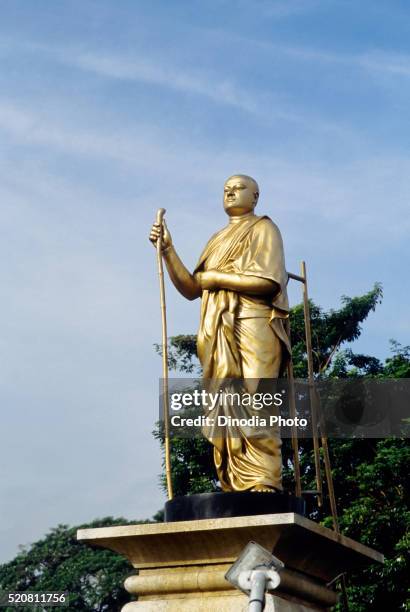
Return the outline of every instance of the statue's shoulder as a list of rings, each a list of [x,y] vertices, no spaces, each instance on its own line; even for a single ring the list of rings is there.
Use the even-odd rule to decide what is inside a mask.
[[[272,220],[268,215],[264,215],[259,217],[258,218],[258,222],[254,225],[254,230],[259,233],[260,232],[271,234],[280,235],[280,231],[278,227]]]

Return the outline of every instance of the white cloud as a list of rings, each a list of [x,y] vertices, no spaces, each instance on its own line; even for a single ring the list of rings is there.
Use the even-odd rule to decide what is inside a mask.
[[[105,129],[104,131],[88,129],[79,127],[75,120],[56,120],[46,112],[35,112],[22,108],[8,101],[0,100],[0,129],[12,135],[19,143],[27,145],[31,144],[44,145],[58,151],[87,157],[111,159],[141,166],[147,166],[151,164],[154,156],[159,162],[163,161],[158,156],[161,152],[159,148],[149,146],[142,133],[136,133],[134,139],[130,136],[129,132]]]
[[[103,54],[98,51],[75,47],[60,47],[28,42],[21,43],[8,40],[2,42],[9,55],[15,48],[24,52],[44,54],[50,62],[56,62],[110,79],[153,85],[184,94],[200,96],[220,105],[239,109],[246,113],[269,122],[286,121],[302,124],[306,126],[326,130],[339,128],[330,122],[323,121],[318,118],[308,117],[292,108],[289,101],[280,101],[280,95],[262,91],[249,93],[247,85],[233,79],[219,77],[217,70],[208,71],[199,69],[190,70],[183,66],[171,62],[167,56],[156,62],[148,56],[119,54]],[[21,121],[16,112],[10,109],[3,109],[3,117],[6,122],[10,120],[10,125],[23,133],[28,128],[41,139],[41,129],[36,130],[30,121]],[[68,143],[73,141],[66,133],[63,139]],[[54,136],[57,141],[62,140],[57,132]],[[93,143],[82,143],[86,147],[90,147]]]
[[[251,3],[246,0],[222,0],[222,4],[230,4],[234,10],[249,11],[258,16],[262,15],[266,18],[282,19],[299,15],[315,10],[323,5],[322,0],[255,0]],[[328,5],[332,0],[327,0]]]
[[[250,113],[258,114],[260,110],[260,105],[256,97],[248,94],[245,90],[232,80],[218,78],[217,73],[198,70],[190,71],[180,66],[172,65],[167,58],[162,58],[160,62],[153,61],[146,56],[142,57],[135,54],[131,56],[121,55],[110,55],[82,48],[49,46],[42,43],[28,42],[17,42],[3,38],[0,42],[0,51],[8,55],[16,49],[24,52],[43,54],[50,60],[68,65],[112,79],[145,83],[159,86],[187,94],[193,94],[206,97],[219,104],[236,107]],[[10,118],[14,122],[17,117],[10,114]]]
[[[410,55],[400,54],[375,50],[370,52],[366,53],[359,57],[359,64],[365,69],[392,75],[398,77],[410,77]]]
[[[158,64],[139,58],[128,59],[123,57],[103,56],[89,53],[74,54],[65,58],[70,62],[85,70],[115,79],[137,81],[158,85],[185,93],[198,95],[207,97],[217,103],[237,107],[247,112],[258,113],[258,105],[255,99],[250,96],[230,80],[220,80],[214,76],[204,74],[199,72],[195,73],[190,73],[182,69],[164,65],[164,63]]]
[[[284,43],[278,44],[262,39],[255,39],[238,34],[232,31],[228,32],[224,29],[216,29],[202,30],[212,40],[217,40],[221,45],[229,41],[242,47],[244,46],[257,52],[268,53],[272,59],[280,57],[306,63],[318,63],[340,68],[344,67],[353,68],[367,72],[377,72],[394,75],[398,77],[410,77],[410,55],[372,47],[357,53],[343,53],[329,49]]]
[[[348,220],[354,215],[355,227],[367,226],[383,227],[386,202],[396,210],[396,216],[390,219],[390,227],[401,234],[407,228],[405,214],[410,196],[410,160],[404,156],[375,156],[365,149],[357,160],[326,164],[323,159],[301,164],[281,154],[279,145],[268,155],[260,151],[252,153],[242,150],[219,152],[214,145],[198,148],[195,142],[174,139],[172,130],[158,134],[158,129],[151,129],[144,124],[126,132],[115,131],[108,125],[98,129],[76,125],[74,119],[53,121],[46,114],[20,109],[0,101],[0,128],[14,137],[17,143],[43,147],[49,155],[56,150],[81,158],[103,162],[113,160],[129,165],[130,171],[142,173],[147,181],[149,176],[157,176],[160,167],[161,177],[178,177],[174,190],[186,198],[190,187],[194,190],[201,181],[211,179],[211,185],[218,185],[224,175],[240,169],[254,172],[261,181],[262,193],[273,192],[283,201],[285,209],[302,210],[308,201],[317,215]],[[58,177],[31,170],[28,178],[17,168],[10,167],[4,173],[3,186],[13,181],[9,197],[27,198],[33,189],[49,201],[86,200],[95,198],[95,192],[76,194],[75,186],[60,183]],[[163,188],[156,181],[152,184],[150,199],[160,198],[163,202],[169,195],[167,184]],[[204,193],[205,198],[210,197],[212,187],[208,186]]]

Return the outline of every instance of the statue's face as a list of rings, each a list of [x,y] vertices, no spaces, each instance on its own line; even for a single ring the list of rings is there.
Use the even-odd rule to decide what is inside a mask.
[[[233,176],[226,181],[224,188],[224,209],[229,216],[240,215],[253,211],[257,202],[257,195],[255,195],[257,187],[255,183],[247,177]]]

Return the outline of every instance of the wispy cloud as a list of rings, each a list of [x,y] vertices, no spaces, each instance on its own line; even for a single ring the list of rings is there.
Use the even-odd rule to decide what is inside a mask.
[[[255,0],[251,3],[247,0],[220,0],[221,3],[227,5],[234,5],[235,10],[250,11],[255,14],[274,19],[282,19],[308,13],[321,7],[324,0]],[[332,0],[327,0],[328,4]]]
[[[137,58],[130,59],[125,56],[103,56],[90,52],[80,52],[73,50],[54,50],[51,55],[63,62],[108,78],[122,80],[149,83],[186,94],[193,94],[207,98],[219,104],[238,108],[271,126],[279,121],[299,125],[311,132],[316,131],[333,133],[345,139],[355,137],[354,132],[346,125],[294,107],[289,99],[284,100],[281,92],[264,91],[261,87],[257,93],[248,94],[248,84],[231,80],[220,80],[216,73],[211,74],[204,72],[190,72],[179,66],[167,65],[166,58],[161,64]]]
[[[69,119],[57,119],[47,112],[46,108],[42,112],[29,110],[16,104],[12,101],[0,99],[0,129],[21,144],[43,146],[54,151],[70,154],[81,157],[117,161],[142,168],[149,168],[158,163],[167,163],[172,153],[155,139],[153,132],[146,139],[146,128],[142,125],[137,125],[134,129],[122,130],[108,125],[103,129],[95,129],[79,124],[73,116]]]
[[[230,31],[229,33],[222,29],[217,28],[207,31],[209,38],[218,40],[219,45],[229,40],[235,44],[267,54],[273,58],[285,58],[303,63],[317,63],[326,65],[353,68],[369,72],[377,71],[383,73],[406,77],[410,76],[410,55],[373,47],[368,48],[358,53],[349,53],[336,51],[328,48],[312,47],[304,45],[298,45],[282,43],[278,44],[262,39],[253,39]]]
[[[334,120],[301,107],[297,100],[284,95],[283,91],[275,91],[270,88],[263,90],[263,84],[255,90],[250,91],[247,82],[221,77],[217,70],[210,71],[198,69],[193,70],[177,64],[164,57],[161,61],[136,53],[132,55],[108,53],[102,54],[94,50],[75,47],[51,46],[33,42],[15,43],[11,40],[3,41],[3,46],[9,53],[15,48],[26,52],[43,54],[52,63],[57,63],[108,79],[139,84],[146,84],[190,96],[198,96],[221,106],[238,109],[271,127],[279,122],[299,126],[311,133],[331,134],[345,141],[355,142],[357,138],[355,130],[339,117]],[[235,34],[224,34],[224,40],[229,39],[252,46],[262,52],[266,62],[266,52],[276,57],[283,56],[298,62],[320,63],[350,67],[354,66],[360,70],[387,70],[398,73],[401,65],[404,74],[405,58],[400,65],[385,53],[382,59],[376,54],[345,55],[312,48],[287,45],[275,45],[268,42],[245,39]],[[50,131],[41,124],[35,125],[28,117],[18,117],[18,109],[0,107],[0,125],[37,141],[53,139],[55,146],[98,153],[103,149],[114,158],[118,157],[132,159],[134,152],[126,149],[119,135],[117,145],[108,149],[100,136],[95,136],[93,140],[87,139],[85,135],[74,137],[75,132],[62,133],[58,130]],[[213,30],[208,34],[219,37],[220,31]],[[145,158],[150,158],[149,151],[145,151]]]
[[[122,81],[139,82],[159,86],[171,90],[205,97],[219,104],[236,107],[250,113],[258,114],[261,109],[261,104],[255,96],[249,95],[244,88],[233,80],[219,77],[217,71],[207,72],[203,70],[188,71],[185,67],[174,65],[165,56],[159,61],[151,60],[148,55],[142,57],[134,53],[131,57],[124,54],[103,54],[99,52],[82,48],[49,46],[42,43],[25,41],[15,41],[8,39],[0,39],[0,52],[9,55],[17,49],[22,52],[43,54],[51,61],[73,67],[105,77]]]
[[[372,71],[390,74],[394,76],[410,78],[410,55],[379,51],[375,50],[360,56],[358,61],[363,68]]]
[[[354,68],[362,72],[373,73],[377,72],[382,74],[400,77],[410,77],[410,55],[403,54],[375,49],[371,49],[357,54],[337,53],[329,51],[302,47],[283,46],[279,47],[275,47],[275,51],[291,58],[305,62],[317,62],[334,66]]]
[[[292,108],[288,99],[286,104],[282,101],[280,92],[262,91],[249,93],[249,86],[243,82],[228,78],[221,78],[217,69],[212,71],[200,69],[190,70],[185,67],[174,63],[166,57],[157,60],[135,53],[131,56],[124,54],[102,54],[98,51],[75,47],[51,46],[35,42],[17,42],[10,40],[3,40],[0,46],[9,55],[16,49],[28,53],[42,54],[51,62],[55,62],[103,77],[114,80],[147,84],[186,95],[193,95],[207,99],[219,105],[238,109],[255,117],[271,121],[287,121],[311,126],[315,123],[325,129],[332,129],[336,126],[305,115]]]
[[[0,130],[11,135],[17,143],[44,148],[46,154],[53,156],[55,150],[86,161],[119,162],[119,167],[149,177],[157,176],[159,167],[162,178],[180,176],[182,181],[193,189],[207,177],[212,185],[223,179],[223,173],[241,169],[256,173],[263,186],[263,192],[274,193],[285,209],[300,214],[307,204],[324,218],[338,218],[346,224],[354,217],[354,227],[365,227],[376,234],[385,223],[385,202],[389,201],[401,218],[399,223],[390,222],[391,229],[401,235],[408,228],[404,215],[410,195],[410,185],[406,179],[410,174],[410,160],[400,155],[376,157],[363,147],[359,159],[330,164],[313,159],[308,163],[299,163],[283,153],[279,145],[272,148],[268,154],[264,151],[248,152],[246,147],[232,151],[219,151],[215,145],[198,147],[187,139],[175,139],[171,130],[159,133],[146,125],[135,124],[125,132],[108,125],[91,128],[83,123],[75,124],[75,118],[54,120],[45,113],[30,111],[0,100]],[[40,195],[50,199],[45,191],[53,185],[50,198],[65,191],[66,186],[58,184],[51,176],[41,181],[41,173],[34,183]],[[27,199],[31,188],[18,169],[13,183]],[[155,184],[152,189],[162,199],[166,194]],[[4,177],[5,185],[14,176],[9,170]],[[78,198],[70,188],[70,197]],[[208,198],[211,193],[208,189],[204,195]],[[88,198],[83,192],[81,199]]]
[[[372,49],[356,54],[336,53],[331,51],[315,49],[304,47],[281,46],[275,47],[275,51],[301,61],[310,62],[317,62],[334,65],[353,67],[366,71],[372,72],[377,71],[383,73],[388,73],[392,75],[410,77],[410,55],[401,54],[391,51]]]
[[[81,68],[101,75],[120,80],[137,81],[163,86],[169,89],[205,96],[218,103],[237,107],[251,113],[258,113],[258,104],[256,100],[245,92],[232,81],[228,80],[220,80],[215,76],[211,76],[204,73],[190,73],[185,70],[152,62],[148,60],[137,58],[130,60],[124,57],[104,56],[91,53],[75,54],[70,56],[59,55],[60,57]]]

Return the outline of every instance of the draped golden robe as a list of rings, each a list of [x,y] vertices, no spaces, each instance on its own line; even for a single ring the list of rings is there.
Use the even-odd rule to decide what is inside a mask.
[[[277,227],[267,216],[261,217],[252,215],[232,222],[210,239],[200,258],[195,271],[215,270],[227,273],[255,276],[274,281],[280,289],[273,296],[252,296],[229,290],[203,291],[202,298],[200,327],[198,335],[198,353],[205,379],[245,378],[251,386],[261,379],[278,378],[286,365],[290,352],[290,346],[283,322],[288,316],[287,282],[282,239]],[[278,431],[272,429],[269,437],[257,435],[247,435],[246,428],[231,437],[214,435],[211,428],[204,432],[214,447],[214,461],[220,483],[224,491],[239,491],[248,490],[258,485],[281,490],[281,441]],[[225,406],[221,409],[226,414],[229,409]],[[256,391],[255,387],[247,391]]]

